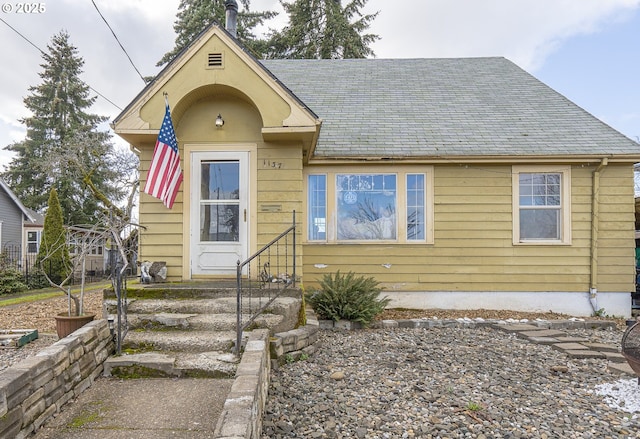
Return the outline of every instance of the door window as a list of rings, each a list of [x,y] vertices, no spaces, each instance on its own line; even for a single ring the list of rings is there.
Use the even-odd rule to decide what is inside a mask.
[[[239,242],[240,188],[240,168],[239,161],[202,161],[200,167],[201,177],[200,200],[200,242]]]

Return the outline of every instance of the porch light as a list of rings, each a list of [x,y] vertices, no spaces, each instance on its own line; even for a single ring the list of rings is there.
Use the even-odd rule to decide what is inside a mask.
[[[216,128],[221,128],[224,124],[225,123],[223,118],[222,118],[221,114],[218,114],[217,118],[216,116],[215,124]]]

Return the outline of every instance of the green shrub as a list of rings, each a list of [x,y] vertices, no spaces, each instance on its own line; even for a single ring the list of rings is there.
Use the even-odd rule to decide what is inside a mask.
[[[43,270],[35,265],[31,269],[27,277],[27,286],[29,290],[40,289],[51,286],[48,282]]]
[[[21,272],[11,265],[7,253],[0,253],[0,295],[13,294],[24,291],[28,288],[24,283],[24,279]]]
[[[307,300],[319,317],[336,321],[342,319],[359,322],[366,326],[372,321],[375,316],[382,312],[390,300],[386,297],[379,299],[378,297],[383,288],[378,287],[379,283],[372,277],[356,276],[352,271],[343,276],[338,270],[335,275],[327,274],[319,281],[321,289],[313,291],[306,295]]]
[[[71,272],[71,262],[70,258],[66,232],[64,227],[62,211],[56,189],[52,187],[49,198],[47,211],[44,220],[44,226],[40,245],[36,261],[36,266],[45,270],[50,280],[55,284],[62,284]]]

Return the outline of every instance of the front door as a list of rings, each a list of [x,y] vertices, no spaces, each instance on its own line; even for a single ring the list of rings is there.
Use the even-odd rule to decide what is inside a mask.
[[[192,156],[191,219],[191,275],[210,274],[236,274],[237,262],[246,259],[248,246],[247,208],[248,204],[248,152],[193,152]]]

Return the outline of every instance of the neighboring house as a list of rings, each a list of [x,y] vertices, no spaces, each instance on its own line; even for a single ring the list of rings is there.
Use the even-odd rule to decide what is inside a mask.
[[[25,253],[24,252],[23,238],[25,231],[25,223],[36,223],[36,218],[30,210],[26,208],[4,181],[0,178],[0,251],[4,252],[11,260],[16,267],[21,268]]]
[[[139,152],[143,187],[164,112],[164,92],[168,93],[185,178],[173,209],[167,210],[157,198],[140,195],[140,260],[167,261],[169,281],[234,276],[238,259],[246,258],[289,226],[294,209],[298,219],[298,272],[307,288],[324,274],[342,270],[377,278],[393,301],[390,305],[412,308],[480,308],[549,311],[586,315],[602,309],[610,315],[629,315],[634,284],[634,163],[640,161],[640,146],[589,114],[504,58],[442,59],[256,60],[223,28],[215,24],[207,28],[150,83],[113,122],[113,129]],[[221,128],[213,123],[219,114],[226,121]]]
[[[23,258],[26,268],[31,268],[35,263],[40,246],[40,244],[44,227],[44,216],[41,214],[36,212],[31,209],[27,208],[33,219],[33,221],[25,221],[23,225],[24,229],[22,245],[23,250]]]
[[[105,274],[108,263],[108,253],[105,249],[107,239],[107,235],[103,232],[98,232],[88,228],[72,226],[67,226],[67,239],[69,246],[69,253],[71,258],[80,257],[84,257],[84,261],[78,258],[74,263],[74,278],[78,279],[82,276],[83,263],[85,274],[90,277],[101,276]]]

